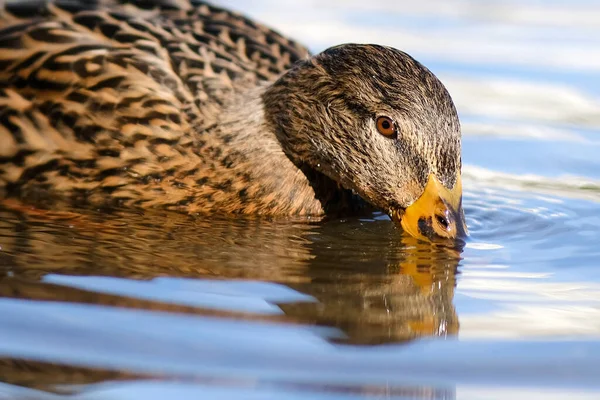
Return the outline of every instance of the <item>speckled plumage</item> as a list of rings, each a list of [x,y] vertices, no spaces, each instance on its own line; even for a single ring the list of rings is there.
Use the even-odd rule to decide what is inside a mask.
[[[311,58],[304,47],[235,13],[194,0],[5,1],[0,16],[0,195],[36,200],[65,199],[78,203],[176,209],[192,212],[215,212],[281,215],[316,215],[352,202],[350,190],[358,192],[367,202],[385,210],[406,207],[422,193],[429,173],[436,173],[447,187],[453,187],[460,165],[460,126],[450,97],[435,76],[407,55],[395,49],[368,45],[343,45]],[[376,134],[373,119],[381,113],[391,114],[399,122],[400,134],[393,140]]]

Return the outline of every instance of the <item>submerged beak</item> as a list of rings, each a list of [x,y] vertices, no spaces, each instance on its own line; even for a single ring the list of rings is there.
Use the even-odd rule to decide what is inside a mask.
[[[432,241],[464,239],[468,234],[462,206],[462,186],[460,174],[454,186],[451,190],[444,187],[435,176],[431,173],[423,194],[411,205],[402,211],[392,213],[392,218],[400,222],[404,230],[414,237],[428,241]]]

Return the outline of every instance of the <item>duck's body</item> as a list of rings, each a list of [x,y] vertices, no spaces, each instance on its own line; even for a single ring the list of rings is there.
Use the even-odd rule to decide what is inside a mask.
[[[456,112],[445,89],[430,72],[402,52],[384,47],[351,45],[334,48],[310,59],[307,49],[242,16],[195,0],[36,0],[24,2],[6,1],[0,13],[0,195],[34,199],[58,198],[97,205],[115,204],[137,207],[159,207],[184,211],[280,215],[318,215],[349,203],[352,189],[373,205],[398,216],[424,192],[430,174],[448,189],[460,187],[460,133]],[[373,120],[384,111],[395,128],[393,142],[375,132]],[[452,212],[460,215],[457,202]]]
[[[0,20],[4,30],[0,32],[0,186],[7,194],[30,198],[64,197],[94,204],[118,203],[125,206],[177,208],[191,212],[208,211],[273,214],[321,214],[323,209],[307,179],[283,153],[274,135],[260,127],[264,122],[260,97],[260,82],[272,80],[308,53],[304,48],[236,14],[204,4],[193,6],[187,1],[155,1],[156,8],[144,9],[124,1],[101,1],[94,7],[83,1],[28,2],[26,7],[15,1],[6,5]]]

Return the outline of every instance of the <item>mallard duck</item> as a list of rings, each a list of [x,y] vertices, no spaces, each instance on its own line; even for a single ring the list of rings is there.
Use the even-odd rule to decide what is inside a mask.
[[[353,203],[357,193],[362,200],[392,216],[410,235],[427,240],[455,238],[466,235],[462,208],[460,123],[453,103],[445,87],[428,69],[400,50],[371,44],[343,44],[313,56],[303,46],[236,13],[195,0],[10,0],[0,3],[0,196],[30,200],[61,199],[76,203],[146,208],[157,207],[195,213],[255,214],[277,216],[322,216]]]

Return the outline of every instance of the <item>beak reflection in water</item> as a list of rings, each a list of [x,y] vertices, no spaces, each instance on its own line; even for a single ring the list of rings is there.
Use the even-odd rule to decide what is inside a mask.
[[[392,219],[400,223],[404,230],[412,236],[419,239],[432,242],[458,241],[466,239],[468,234],[462,206],[462,183],[459,175],[453,189],[448,189],[432,174],[429,178],[423,194],[412,204],[404,210],[392,211]]]

